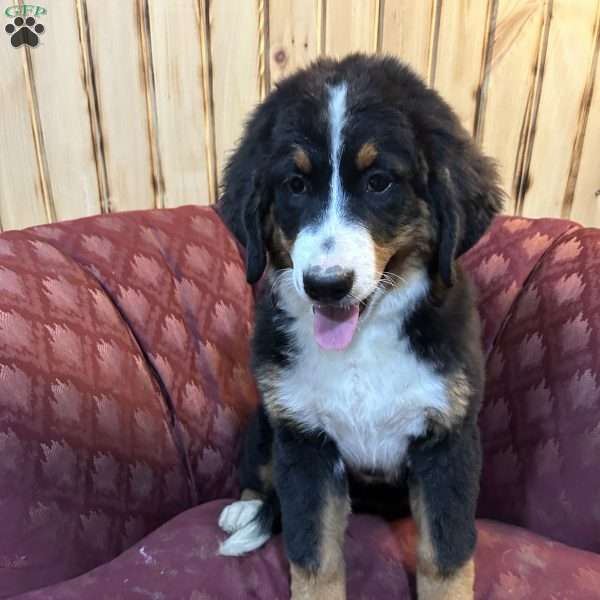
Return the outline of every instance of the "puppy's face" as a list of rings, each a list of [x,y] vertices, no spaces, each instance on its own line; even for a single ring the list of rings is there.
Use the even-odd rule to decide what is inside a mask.
[[[298,294],[318,307],[323,305],[353,308],[365,302],[381,282],[390,259],[400,251],[408,256],[422,250],[429,231],[426,205],[413,188],[417,151],[410,127],[397,115],[391,120],[389,111],[373,102],[361,102],[361,97],[353,98],[347,82],[324,86],[314,128],[319,134],[311,138],[301,130],[275,165],[270,178],[273,191],[273,236],[271,246],[278,246],[282,253],[288,253],[293,271],[294,286]]]
[[[447,255],[438,271],[449,284],[455,253],[466,250],[464,228],[472,207],[460,204],[480,195],[482,199],[474,237],[480,236],[501,202],[492,167],[478,154],[446,104],[396,61],[352,57],[341,62],[324,61],[283,82],[251,119],[244,138],[226,172],[223,205],[229,211],[243,188],[242,179],[260,181],[249,194],[245,210],[245,244],[248,250],[249,280],[255,280],[265,266],[259,246],[267,249],[273,269],[291,268],[294,292],[301,300],[314,307],[316,340],[327,349],[340,349],[349,345],[361,312],[377,288],[401,285],[403,272],[412,267],[430,268],[440,255]],[[481,182],[486,175],[489,179],[488,190]],[[454,177],[465,177],[454,185]]]

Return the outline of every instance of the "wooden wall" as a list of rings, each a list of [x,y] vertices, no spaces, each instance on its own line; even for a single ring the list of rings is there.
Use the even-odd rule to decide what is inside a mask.
[[[504,183],[512,198],[506,212],[535,216],[563,216],[600,226],[600,94],[598,53],[600,48],[600,0],[50,0],[38,0],[49,12],[38,19],[47,27],[37,48],[12,48],[4,31],[4,9],[16,2],[1,0],[0,57],[0,224],[7,229],[104,212],[215,201],[221,169],[238,136],[245,116],[279,79],[323,53],[340,56],[352,51],[391,53],[404,58],[451,102],[463,122],[485,149],[500,162]]]

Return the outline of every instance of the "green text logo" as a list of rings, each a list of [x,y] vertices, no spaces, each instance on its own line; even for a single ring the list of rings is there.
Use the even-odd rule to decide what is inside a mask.
[[[6,17],[27,16],[31,16],[38,17],[47,14],[46,8],[40,6],[34,5],[29,5],[25,4],[20,6],[16,5],[6,8],[5,13]]]

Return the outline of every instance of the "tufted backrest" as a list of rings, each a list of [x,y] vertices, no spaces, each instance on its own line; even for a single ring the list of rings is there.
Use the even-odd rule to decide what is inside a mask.
[[[240,433],[257,399],[247,360],[253,302],[237,247],[212,208],[186,207],[172,210],[121,213],[2,234],[0,244],[0,597],[77,575],[113,557],[173,515],[199,502],[236,493],[236,470]]]
[[[565,220],[500,218],[477,246],[462,260],[480,289],[480,310],[484,323],[484,342],[487,353],[487,373],[486,395],[480,417],[484,455],[479,514],[522,526],[557,540],[588,550],[600,551],[600,376],[600,230],[583,228]]]

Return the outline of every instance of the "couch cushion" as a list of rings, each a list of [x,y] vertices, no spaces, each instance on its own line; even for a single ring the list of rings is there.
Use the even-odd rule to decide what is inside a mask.
[[[215,501],[181,514],[111,562],[74,580],[35,592],[19,596],[17,600],[63,600],[77,598],[92,600],[111,598],[126,600],[140,598],[207,600],[226,600],[246,598],[281,600],[288,598],[288,570],[280,535],[272,539],[260,550],[242,558],[219,557],[217,553],[218,544],[225,537],[216,524],[219,512],[227,502]],[[490,600],[543,598],[600,599],[600,556],[552,542],[518,528],[487,521],[479,521],[479,541],[476,554],[476,598]],[[355,515],[351,518],[345,546],[349,600],[407,599],[414,597],[415,529],[411,519],[390,523],[369,515]]]

